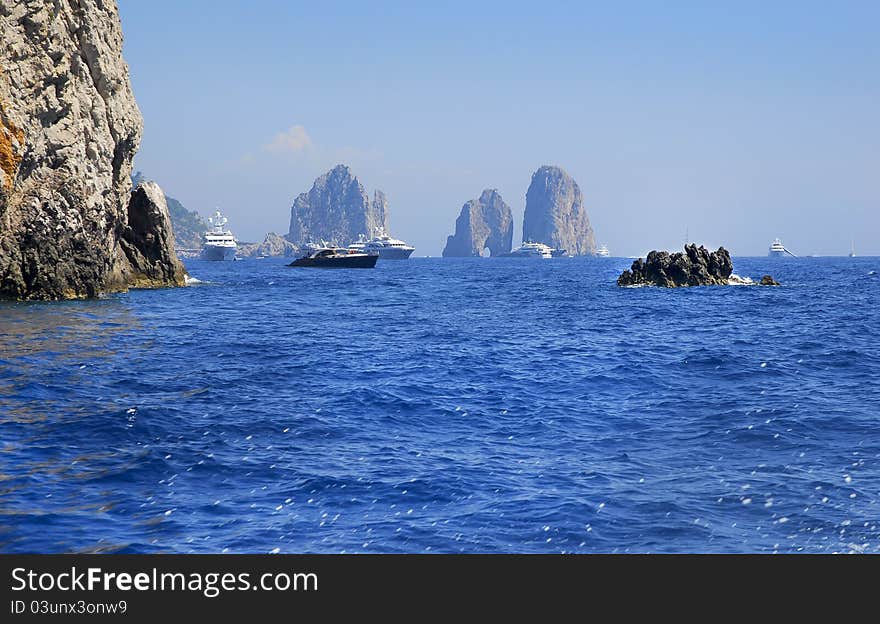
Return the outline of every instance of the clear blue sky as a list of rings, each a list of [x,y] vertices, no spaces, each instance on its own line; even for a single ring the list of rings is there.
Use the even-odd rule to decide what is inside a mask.
[[[574,176],[584,193],[597,238],[618,255],[635,255],[652,248],[679,247],[688,227],[691,240],[727,246],[740,255],[763,254],[776,235],[799,254],[844,254],[854,236],[857,253],[880,254],[880,2],[745,1],[715,2],[447,2],[429,3],[149,0],[120,0],[126,55],[146,129],[136,165],[188,207],[206,215],[217,205],[227,213],[240,240],[261,240],[267,231],[287,232],[291,201],[322,173],[339,162],[349,163],[369,191],[382,188],[390,199],[392,233],[416,245],[416,255],[439,255],[462,204],[488,187],[497,188],[514,211],[518,241],[530,173],[543,164],[559,164]]]

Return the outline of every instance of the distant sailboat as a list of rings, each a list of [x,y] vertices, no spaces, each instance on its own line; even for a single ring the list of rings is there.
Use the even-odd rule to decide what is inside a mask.
[[[849,257],[852,258],[856,257],[855,251],[854,248],[854,240],[852,241],[851,250],[849,254]]]

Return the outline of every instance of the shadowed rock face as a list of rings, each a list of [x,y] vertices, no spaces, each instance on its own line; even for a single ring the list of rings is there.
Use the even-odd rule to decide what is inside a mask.
[[[709,252],[703,245],[698,248],[695,244],[685,245],[684,252],[671,253],[664,251],[651,251],[645,260],[640,258],[633,262],[631,269],[623,272],[617,282],[619,286],[629,286],[650,285],[666,287],[700,286],[709,285],[727,285],[733,270],[732,262],[728,251],[721,246],[716,252]]]
[[[156,247],[169,244],[171,232],[164,203],[147,207],[150,192],[146,190],[135,209],[129,211],[131,162],[140,140],[142,121],[130,87],[128,69],[122,57],[122,34],[116,3],[111,0],[59,0],[51,2],[0,0],[0,227],[0,297],[23,299],[53,299],[87,297],[135,286],[182,285],[182,267],[174,255]]]
[[[133,192],[128,207],[128,220],[121,228],[119,242],[131,268],[126,276],[126,283],[134,287],[154,287],[171,284],[176,285],[183,285],[185,272],[176,255],[170,218],[163,190],[154,182],[141,182]]]
[[[324,240],[342,245],[347,244],[357,239],[360,234],[371,236],[378,227],[387,229],[389,216],[386,196],[380,191],[376,191],[371,201],[364,187],[353,174],[348,166],[338,164],[334,169],[316,179],[311,190],[298,196],[291,209],[291,217],[287,240],[297,245]]]
[[[582,193],[575,181],[561,168],[553,166],[543,166],[534,173],[526,195],[526,204],[523,226],[523,240],[543,243],[558,249],[564,249],[570,255],[587,255],[596,253],[596,245],[594,235],[587,212],[584,206]]]
[[[511,209],[502,199],[499,193],[492,188],[483,191],[479,199],[471,200],[464,204],[457,220],[454,235],[448,237],[446,246],[443,251],[443,257],[469,257],[480,256],[484,248],[488,248],[492,257],[510,252],[512,244],[513,230],[513,222]]]

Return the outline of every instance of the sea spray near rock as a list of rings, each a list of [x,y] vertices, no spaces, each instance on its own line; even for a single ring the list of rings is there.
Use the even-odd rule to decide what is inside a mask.
[[[172,239],[165,203],[153,202],[149,193],[131,195],[131,162],[141,139],[142,120],[130,87],[128,69],[122,57],[122,34],[117,5],[112,1],[4,2],[0,8],[0,177],[0,297],[20,299],[55,299],[89,297],[134,286],[183,285],[183,270],[172,249],[166,249]]]

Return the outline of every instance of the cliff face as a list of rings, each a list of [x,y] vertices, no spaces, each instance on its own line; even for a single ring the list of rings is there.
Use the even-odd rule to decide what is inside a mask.
[[[163,195],[166,203],[174,234],[174,244],[177,249],[193,250],[201,248],[204,233],[208,230],[208,224],[196,211],[186,209],[180,201],[168,195]],[[139,183],[146,180],[139,170],[132,177],[133,186],[137,187]]]
[[[183,270],[172,249],[156,248],[169,243],[171,234],[166,205],[150,190],[131,195],[131,162],[140,140],[142,121],[131,90],[127,67],[122,57],[122,34],[116,2],[109,0],[0,0],[0,229],[0,298],[45,299],[85,297],[135,286],[183,285]]]
[[[471,200],[464,204],[456,221],[455,234],[448,237],[446,246],[443,251],[443,257],[467,257],[480,256],[484,248],[488,248],[492,257],[510,252],[513,238],[513,222],[511,209],[502,199],[499,193],[493,189],[486,189],[477,200]]]
[[[523,227],[523,240],[543,243],[559,249],[564,249],[570,255],[586,255],[595,253],[596,245],[588,214],[584,206],[582,193],[575,181],[562,168],[550,166],[543,166],[534,173],[527,193]]]
[[[131,287],[151,287],[164,284],[183,284],[185,274],[183,267],[177,259],[174,248],[174,238],[165,197],[161,188],[154,182],[141,182],[131,195],[128,207],[128,220],[121,228],[119,244],[129,264],[125,282]]]
[[[298,196],[291,209],[290,225],[287,239],[296,245],[324,240],[342,245],[354,241],[362,234],[369,236],[379,227],[387,228],[388,218],[387,200],[381,191],[376,191],[372,202],[364,187],[353,174],[348,166],[340,165],[316,179],[311,190]]]

